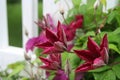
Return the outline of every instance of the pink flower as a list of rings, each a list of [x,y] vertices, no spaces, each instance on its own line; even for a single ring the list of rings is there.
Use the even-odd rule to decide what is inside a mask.
[[[57,32],[56,33],[53,31],[47,28],[46,28],[45,32],[47,40],[46,42],[36,44],[36,47],[43,48],[44,49],[43,53],[49,54],[54,53],[60,53],[66,50],[67,50],[67,43],[66,36],[64,31],[61,27],[60,21],[59,23],[58,21]]]
[[[74,50],[74,51],[81,59],[85,60],[85,63],[80,66],[76,69],[76,72],[86,72],[86,71],[94,69],[102,66],[107,64],[108,62],[108,57],[109,59],[108,52],[108,45],[107,34],[105,34],[101,42],[100,46],[98,46],[98,44],[93,40],[91,39],[93,38],[88,37],[88,41],[87,44],[88,50]]]

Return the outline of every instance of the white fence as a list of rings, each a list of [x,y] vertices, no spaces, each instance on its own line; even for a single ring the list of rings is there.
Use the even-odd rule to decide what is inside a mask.
[[[22,0],[22,30],[23,44],[23,48],[13,47],[15,46],[9,46],[8,41],[8,32],[7,17],[6,0],[0,0],[0,65],[3,69],[7,66],[6,65],[12,62],[19,61],[17,60],[22,60],[24,59],[23,55],[24,57],[24,50],[25,44],[29,37],[30,38],[34,36],[37,36],[38,34],[38,29],[35,23],[33,22],[38,20],[38,0]],[[44,15],[48,13],[50,13],[53,17],[55,22],[56,21],[58,20],[58,15],[60,20],[61,20],[61,17],[59,13],[60,8],[63,8],[64,6],[64,10],[67,12],[68,9],[72,7],[71,0],[61,0],[56,4],[54,4],[54,0],[43,0],[43,13]],[[116,3],[117,0],[107,0],[108,4],[107,3],[107,8],[113,7]],[[67,2],[70,7],[66,6],[66,4]],[[83,0],[84,3],[86,3],[86,0]],[[27,31],[28,35],[25,34]]]

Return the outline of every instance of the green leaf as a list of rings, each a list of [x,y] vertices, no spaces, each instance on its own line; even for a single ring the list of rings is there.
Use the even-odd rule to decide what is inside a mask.
[[[120,37],[119,39],[120,35],[120,27],[115,30],[115,31],[108,33],[108,36],[109,42],[119,43],[120,41]]]
[[[109,44],[109,49],[111,49],[115,51],[120,54],[120,50],[116,47],[118,46],[114,44]]]
[[[90,72],[100,72],[105,71],[109,69],[110,69],[110,67],[106,65],[106,66],[101,67],[93,70],[88,71]]]
[[[53,71],[54,72],[50,72],[50,77],[49,75],[48,80],[53,80],[53,79],[55,76],[55,72]]]
[[[76,6],[78,8],[80,6],[81,0],[72,0],[72,2],[75,8]]]
[[[15,67],[11,73],[9,74],[8,78],[13,76],[14,75],[18,74],[18,73],[24,69],[24,65],[22,64],[16,66]]]
[[[6,67],[9,69],[14,69],[18,66],[22,64],[24,64],[24,62],[17,62],[15,63],[10,64]]]
[[[20,80],[31,80],[28,78],[24,77]]]
[[[120,13],[119,15],[120,12],[116,12],[116,19],[119,25],[120,28]]]
[[[86,36],[95,36],[95,32],[94,31],[90,31],[86,33]]]
[[[75,71],[73,71],[75,70],[71,71],[70,75],[68,76],[70,76],[70,80],[74,80],[75,78]]]
[[[116,80],[116,77],[113,71],[111,70],[107,70],[109,71],[106,71],[98,73],[93,73],[94,77],[95,80]]]
[[[113,12],[112,12],[108,15],[107,22],[109,25],[114,18],[115,18],[115,14],[116,14],[114,10]]]
[[[79,65],[81,61],[79,57],[75,54],[73,53],[69,53],[68,59],[69,58],[72,69],[76,68],[78,65],[79,67]]]
[[[120,64],[116,64],[118,65],[114,65],[112,68],[112,69],[117,77],[120,79]]]
[[[64,66],[66,62],[67,57],[68,59],[69,53],[65,52],[61,54],[62,56],[61,55],[62,61],[62,65],[64,68]]]

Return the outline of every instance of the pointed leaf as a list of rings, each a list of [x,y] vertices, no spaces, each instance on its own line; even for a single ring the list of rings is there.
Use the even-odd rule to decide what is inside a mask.
[[[116,47],[118,46],[114,44],[109,44],[109,49],[111,49],[115,51],[120,54],[120,50]]]
[[[94,77],[95,80],[116,80],[116,77],[113,71],[111,70],[107,70],[109,71],[99,72],[93,73]]]
[[[117,77],[118,78],[120,79],[120,64],[116,64],[118,65],[114,65],[112,68],[112,69]]]

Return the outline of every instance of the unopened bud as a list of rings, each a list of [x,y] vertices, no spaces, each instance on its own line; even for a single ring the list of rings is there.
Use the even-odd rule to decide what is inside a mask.
[[[64,15],[64,10],[62,8],[60,11],[61,16],[62,15]]]
[[[70,59],[67,59],[65,67],[65,71],[68,76],[69,74],[70,72],[71,74],[71,66],[69,60]]]
[[[94,9],[96,10],[100,4],[100,0],[96,0],[94,4]]]
[[[25,61],[26,59],[27,61],[32,59],[31,58],[30,56],[29,56],[25,53],[24,54]]]

